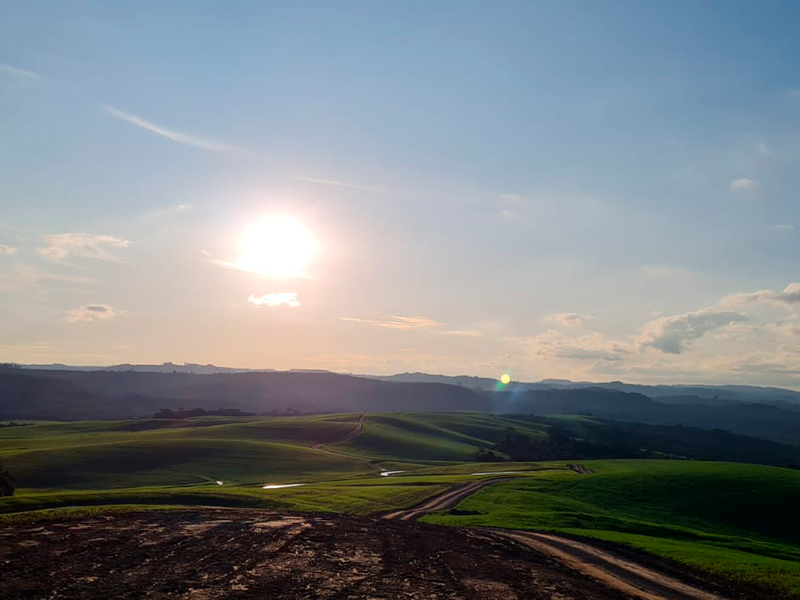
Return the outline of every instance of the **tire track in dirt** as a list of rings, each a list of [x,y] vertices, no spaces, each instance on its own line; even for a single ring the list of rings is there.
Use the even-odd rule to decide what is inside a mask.
[[[448,509],[453,507],[467,497],[473,494],[484,487],[500,482],[509,480],[511,478],[495,478],[470,483],[453,488],[441,494],[427,500],[418,506],[406,509],[391,512],[382,516],[383,519],[406,521],[415,520],[425,514]]]
[[[536,551],[548,555],[569,568],[587,575],[627,594],[643,600],[726,600],[721,596],[704,590],[624,558],[604,549],[600,549],[588,543],[577,541],[552,534],[513,530],[499,530],[491,529],[491,533],[519,542]]]
[[[477,528],[477,531],[511,540],[548,557],[572,570],[590,577],[623,594],[643,600],[727,600],[722,596],[709,592],[665,574],[585,542],[581,542],[553,534],[531,531],[488,528]],[[396,511],[383,515],[384,519],[407,521],[415,520],[426,514],[452,508],[469,496],[487,486],[510,480],[512,478],[494,478],[459,486],[432,498],[413,508]],[[580,473],[586,474],[591,471],[581,469]]]

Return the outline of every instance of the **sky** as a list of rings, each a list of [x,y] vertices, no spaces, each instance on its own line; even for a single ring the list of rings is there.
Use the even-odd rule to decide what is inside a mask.
[[[43,4],[0,0],[0,362],[86,364],[185,362],[254,368],[315,369],[381,374],[416,371],[536,380],[546,378],[647,383],[740,383],[800,388],[800,2],[679,1],[401,2],[66,2]]]

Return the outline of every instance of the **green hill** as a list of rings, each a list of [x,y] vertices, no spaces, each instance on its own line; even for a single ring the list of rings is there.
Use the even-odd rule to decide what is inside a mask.
[[[227,484],[252,485],[263,483],[299,482],[371,473],[376,470],[363,458],[313,450],[310,446],[340,439],[353,429],[359,415],[328,415],[309,417],[254,418],[209,418],[178,420],[149,420],[46,423],[17,427],[0,428],[0,451],[5,465],[15,476],[19,490],[103,489],[148,486],[176,486],[213,484],[219,479]]]
[[[430,522],[449,525],[481,525],[562,532],[625,544],[728,578],[791,590],[800,597],[800,524],[794,516],[800,503],[800,472],[767,466],[685,461],[589,461],[584,464],[595,472],[587,476],[561,472],[546,472],[536,477],[522,478],[485,489],[461,503],[456,511],[424,518]]]
[[[389,458],[413,461],[474,461],[477,448],[489,448],[502,439],[506,430],[512,427],[533,437],[545,437],[547,426],[483,413],[398,413],[394,414],[370,415],[361,434],[344,444],[337,446],[338,451],[376,458]]]

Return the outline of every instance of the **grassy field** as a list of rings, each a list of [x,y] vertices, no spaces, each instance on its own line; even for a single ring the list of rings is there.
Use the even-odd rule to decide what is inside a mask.
[[[557,471],[544,471],[533,477],[522,478],[485,489],[461,503],[456,510],[475,514],[444,513],[425,517],[425,521],[451,526],[482,525],[561,532],[626,544],[693,567],[731,579],[777,587],[800,598],[800,524],[795,517],[800,501],[800,471],[763,466],[685,461],[635,461],[589,461],[584,463],[595,472],[587,476]]]
[[[309,446],[340,439],[353,429],[359,415],[331,415],[325,416],[286,418],[204,418],[173,421],[163,420],[109,421],[64,423],[37,423],[29,426],[0,428],[0,452],[4,464],[17,477],[19,492],[103,489],[164,486],[208,485],[220,480],[229,485],[255,485],[267,483],[305,482],[370,474],[377,470],[367,458],[317,451]]]
[[[542,427],[489,415],[465,414],[406,414],[369,416],[361,434],[324,452],[310,448],[315,444],[327,444],[343,438],[352,430],[359,415],[231,418],[213,417],[179,420],[160,419],[55,423],[37,423],[28,426],[0,428],[0,451],[4,464],[17,477],[19,492],[106,489],[163,486],[203,486],[221,480],[227,485],[255,486],[266,483],[297,483],[373,475],[381,468],[410,468],[411,463],[439,463],[472,461],[477,448],[490,447],[510,425],[536,436],[543,436]]]
[[[412,506],[458,483],[475,480],[485,471],[521,471],[513,481],[490,487],[459,504],[458,511],[426,516],[426,522],[460,526],[479,525],[555,531],[626,544],[704,571],[747,582],[775,586],[800,597],[800,522],[793,517],[800,502],[800,472],[774,467],[711,462],[650,460],[583,461],[594,473],[581,476],[565,468],[565,463],[473,463],[477,448],[490,448],[510,426],[535,438],[546,435],[544,425],[477,413],[427,414],[370,415],[361,434],[346,442],[316,449],[311,446],[341,440],[354,427],[359,415],[264,418],[207,417],[195,419],[38,423],[29,426],[0,428],[0,452],[5,466],[19,479],[17,496],[0,500],[0,514],[4,520],[18,518],[20,514],[59,508],[115,506],[220,506],[365,515]],[[303,483],[301,487],[261,489],[270,484]],[[390,477],[377,476],[380,469],[403,471]]]
[[[348,442],[337,447],[338,451],[373,458],[392,458],[404,460],[431,462],[457,462],[472,461],[478,448],[489,448],[502,438],[506,429],[512,427],[535,438],[546,436],[545,428],[536,424],[482,413],[398,413],[387,415],[372,415],[367,420],[362,433]]]

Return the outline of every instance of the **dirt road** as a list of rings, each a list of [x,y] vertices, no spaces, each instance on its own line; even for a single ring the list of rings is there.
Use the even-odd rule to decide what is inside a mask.
[[[509,480],[509,478],[493,478],[474,482],[451,489],[439,495],[432,498],[417,506],[410,509],[399,510],[383,515],[384,519],[392,520],[407,521],[415,520],[425,514],[449,509],[455,506],[465,498],[473,494],[484,487],[500,482]]]
[[[551,534],[517,531],[492,530],[493,534],[508,538],[519,542],[538,552],[549,555],[569,568],[587,575],[613,588],[642,600],[724,600],[724,597],[704,590],[617,555],[611,551],[601,549],[586,543]]]
[[[364,423],[368,415],[369,414],[361,414],[353,430],[340,439],[331,442],[314,444],[311,448],[318,450],[322,450],[326,446],[342,443],[348,441],[357,435],[362,431]]]
[[[557,535],[527,531],[480,528],[490,536],[502,537],[514,541],[550,558],[574,571],[584,574],[626,595],[643,600],[725,600],[725,598],[659,572],[604,549]],[[508,480],[511,478],[495,478],[472,483],[455,488],[437,496],[412,509],[397,511],[384,515],[384,519],[407,521],[414,520],[428,513],[449,509],[486,486]]]

